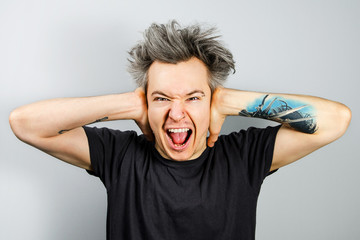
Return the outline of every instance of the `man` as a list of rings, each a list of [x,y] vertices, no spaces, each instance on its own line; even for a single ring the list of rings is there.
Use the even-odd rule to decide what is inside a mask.
[[[39,149],[64,161],[87,170],[101,179],[107,189],[108,199],[107,239],[254,239],[257,199],[263,179],[270,173],[305,156],[315,150],[339,138],[346,130],[351,118],[351,111],[343,104],[316,97],[297,95],[250,92],[220,87],[234,66],[231,53],[223,47],[213,34],[214,29],[204,29],[197,25],[182,28],[174,21],[166,25],[153,24],[144,34],[145,39],[131,50],[130,70],[140,87],[133,92],[95,97],[54,99],[31,104],[14,110],[10,117],[11,127],[18,138]],[[280,126],[263,129],[252,128],[218,137],[225,118],[230,115],[236,115],[269,119],[279,122]],[[121,131],[104,128],[92,128],[83,125],[93,122],[133,118],[144,134],[139,136],[133,131]]]

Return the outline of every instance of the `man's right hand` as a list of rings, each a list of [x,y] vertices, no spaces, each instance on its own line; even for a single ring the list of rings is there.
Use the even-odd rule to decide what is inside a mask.
[[[41,101],[17,108],[11,114],[9,119],[11,127],[15,135],[21,140],[57,158],[69,163],[85,169],[91,169],[91,164],[87,137],[82,126],[93,122],[126,119],[134,119],[143,133],[150,141],[154,138],[148,122],[146,98],[143,89],[137,89],[133,92],[93,97],[75,98],[64,98]]]

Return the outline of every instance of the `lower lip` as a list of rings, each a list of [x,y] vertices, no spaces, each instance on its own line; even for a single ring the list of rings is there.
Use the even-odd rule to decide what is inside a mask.
[[[182,151],[187,148],[190,143],[191,139],[192,139],[193,133],[191,133],[190,137],[188,139],[185,144],[180,146],[176,146],[172,141],[172,139],[167,135],[169,134],[165,133],[166,136],[169,143],[169,144],[173,150],[178,151]]]

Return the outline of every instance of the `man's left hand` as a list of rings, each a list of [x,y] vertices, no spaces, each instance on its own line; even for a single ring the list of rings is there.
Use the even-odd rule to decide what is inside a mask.
[[[211,107],[210,118],[209,132],[210,134],[208,139],[207,144],[209,147],[213,147],[218,138],[219,134],[220,134],[221,128],[225,120],[226,116],[226,115],[222,113],[221,108],[221,93],[223,89],[219,87],[215,89],[212,95]]]

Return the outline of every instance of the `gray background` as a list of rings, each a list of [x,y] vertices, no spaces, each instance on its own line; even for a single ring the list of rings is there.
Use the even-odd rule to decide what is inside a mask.
[[[0,115],[1,148],[0,155],[0,239],[34,239],[38,240],[59,239],[105,239],[106,201],[106,191],[98,179],[87,175],[84,170],[68,165],[22,143],[12,134],[8,122],[8,116],[11,110],[20,105],[48,98],[99,95],[133,90],[135,86],[126,72],[127,51],[141,36],[141,32],[154,21],[162,23],[174,18],[185,24],[196,22],[206,22],[219,28],[224,41],[234,54],[237,65],[237,73],[229,78],[227,87],[268,92],[299,93],[319,96],[343,102],[353,110],[352,122],[346,134],[342,138],[299,161],[282,169],[265,181],[259,201],[258,210],[257,239],[360,239],[359,216],[360,191],[358,186],[360,165],[359,142],[356,138],[359,133],[359,103],[358,99],[360,66],[360,1],[291,1],[287,0],[261,1],[215,1],[211,0],[189,1],[110,1],[69,0],[55,1],[39,1],[1,0],[0,5]],[[226,121],[223,131],[227,132],[252,125],[263,126],[268,123],[233,116]],[[124,129],[137,129],[133,121],[119,121],[103,124],[110,127]]]

